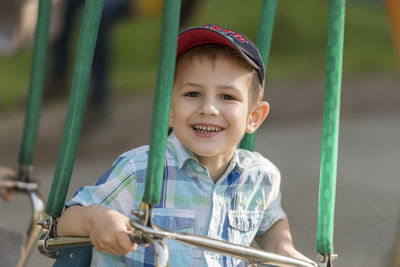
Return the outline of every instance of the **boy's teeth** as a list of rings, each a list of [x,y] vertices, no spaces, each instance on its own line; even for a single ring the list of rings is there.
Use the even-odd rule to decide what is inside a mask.
[[[218,132],[222,130],[220,127],[211,126],[195,125],[194,124],[194,129],[202,131],[207,131]]]

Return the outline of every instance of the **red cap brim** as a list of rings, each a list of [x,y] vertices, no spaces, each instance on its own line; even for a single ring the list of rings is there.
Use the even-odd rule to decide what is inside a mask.
[[[214,44],[219,44],[227,46],[232,48],[236,50],[240,53],[242,53],[232,42],[220,34],[210,29],[204,28],[199,28],[195,29],[191,29],[183,32],[178,36],[177,53],[177,58],[183,53],[191,48],[199,45]]]
[[[177,58],[188,50],[196,46],[211,44],[217,44],[229,47],[235,50],[253,67],[259,72],[260,80],[263,85],[264,81],[264,71],[263,62],[260,54],[255,45],[243,35],[234,32],[234,31],[227,29],[223,29],[216,25],[209,24],[209,25],[201,27],[193,27],[186,30],[179,34],[177,45]],[[229,34],[234,33],[234,36]]]
[[[230,40],[221,34],[219,32],[209,28],[200,27],[198,28],[190,28],[178,35],[178,45],[176,53],[177,59],[180,55],[193,47],[200,45],[213,44],[218,44],[227,46],[232,48],[239,52],[248,63],[256,69],[261,68],[256,64],[238,47]]]

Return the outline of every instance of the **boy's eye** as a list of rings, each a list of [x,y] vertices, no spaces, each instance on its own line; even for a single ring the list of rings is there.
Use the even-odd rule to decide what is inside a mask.
[[[200,94],[197,92],[189,92],[185,94],[185,96],[190,97],[198,97]]]
[[[222,94],[224,95],[221,95],[221,99],[226,100],[235,100],[236,98],[234,96],[226,94]]]

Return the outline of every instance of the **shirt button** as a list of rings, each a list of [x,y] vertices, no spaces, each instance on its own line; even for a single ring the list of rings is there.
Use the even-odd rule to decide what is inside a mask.
[[[200,166],[198,166],[196,170],[199,172],[203,172],[203,168]]]

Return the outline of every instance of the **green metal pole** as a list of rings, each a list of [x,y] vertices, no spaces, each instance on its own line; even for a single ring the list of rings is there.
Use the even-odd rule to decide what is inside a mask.
[[[24,128],[22,141],[19,155],[20,173],[19,179],[28,181],[30,177],[30,171],[32,168],[34,152],[36,143],[42,98],[43,87],[46,67],[46,63],[48,40],[49,25],[51,12],[51,0],[40,0],[39,3],[37,20],[34,43],[33,58],[32,62],[26,113],[25,118]]]
[[[154,205],[159,204],[164,168],[166,145],[166,137],[168,129],[169,112],[170,106],[176,59],[177,41],[179,23],[179,19],[181,0],[165,0],[164,4],[162,26],[162,32],[160,50],[160,57],[158,69],[156,88],[154,99],[154,105],[152,119],[149,158],[146,176],[145,191],[142,202]]]
[[[61,148],[49,197],[46,208],[46,212],[53,217],[59,217],[62,213],[72,173],[75,158],[77,150],[87,93],[90,76],[91,68],[101,16],[103,4],[103,0],[86,0],[80,34],[72,84],[71,94],[69,102],[67,117]]]
[[[259,24],[259,28],[257,40],[257,45],[263,60],[265,68],[266,73],[268,62],[269,56],[272,37],[275,15],[276,14],[277,0],[264,0],[262,6],[261,15]],[[250,150],[248,151],[253,151],[254,147],[255,137],[255,133],[249,134],[247,132],[240,142],[240,148]]]
[[[334,217],[336,182],[338,141],[340,109],[340,99],[342,67],[344,29],[345,5],[345,0],[331,0],[329,10],[326,75],[323,122],[321,157],[319,200],[317,230],[317,243],[316,241],[317,251],[321,254],[329,254],[333,253],[333,239]]]

